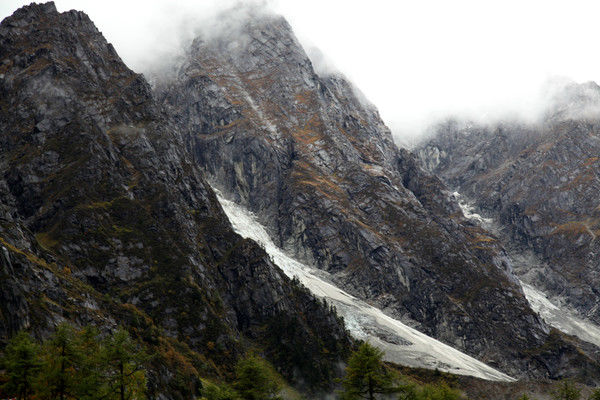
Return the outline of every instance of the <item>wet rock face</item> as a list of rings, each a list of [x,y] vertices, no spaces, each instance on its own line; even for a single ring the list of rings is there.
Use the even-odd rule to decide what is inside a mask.
[[[600,162],[598,158],[600,151],[600,123],[589,113],[599,106],[597,84],[584,84],[579,86],[568,85],[563,92],[556,95],[543,123],[532,126],[509,124],[488,127],[480,126],[467,127],[456,122],[439,125],[436,135],[420,146],[419,154],[448,184],[476,203],[481,212],[494,218],[499,225],[501,236],[514,253],[523,255],[526,262],[516,262],[515,269],[524,279],[546,290],[597,323],[600,322],[598,291],[600,260],[597,256],[599,250],[596,238],[600,225],[597,194],[600,189]],[[443,155],[434,167],[431,155],[437,152]]]
[[[274,241],[298,257],[332,273],[337,283],[354,294],[380,306],[434,336],[516,376],[549,376],[547,366],[538,359],[532,359],[526,350],[540,346],[547,340],[547,329],[531,310],[506,261],[504,251],[494,236],[465,220],[458,206],[439,179],[422,169],[414,154],[397,148],[376,110],[341,76],[318,76],[288,25],[281,17],[259,13],[221,34],[196,39],[176,78],[157,83],[156,92],[183,133],[198,165],[202,167],[213,184],[229,197],[249,207],[269,229]]]
[[[248,345],[260,346],[287,378],[314,387],[330,385],[340,362],[346,355],[351,341],[334,313],[289,279],[269,259],[260,247],[234,233],[214,194],[189,155],[178,127],[167,119],[144,78],[128,69],[85,14],[77,12],[58,13],[52,3],[23,7],[0,24],[0,266],[0,338],[4,340],[20,328],[29,328],[44,336],[62,319],[80,324],[95,323],[108,330],[119,324],[154,327],[151,344],[179,341],[212,362],[231,366]],[[157,372],[153,391],[168,391],[169,384]],[[279,342],[270,335],[283,334],[282,319],[295,335]],[[296,345],[306,351],[281,360],[280,355]]]

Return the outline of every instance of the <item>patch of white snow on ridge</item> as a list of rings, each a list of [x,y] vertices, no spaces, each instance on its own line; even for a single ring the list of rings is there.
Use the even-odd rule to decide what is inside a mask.
[[[519,282],[528,301],[533,311],[537,313],[547,324],[563,332],[600,347],[600,326],[593,323],[580,317],[577,312],[566,307],[553,303],[544,292],[525,282],[519,278]],[[455,192],[451,194],[457,201],[462,210],[465,217],[472,220],[487,229],[493,226],[494,222],[493,218],[485,218],[474,212],[474,207],[462,198],[459,192]],[[513,254],[511,258],[515,261],[521,262],[522,255],[517,255]]]
[[[471,204],[464,200],[460,194],[456,191],[451,194],[457,200],[458,204],[462,211],[464,216],[468,219],[472,220],[484,226],[488,225],[494,221],[490,218],[484,218],[479,214],[474,212],[475,207]]]
[[[555,304],[541,291],[528,284],[520,282],[526,297],[534,311],[539,314],[546,323],[568,334],[576,336],[583,340],[591,343],[600,346],[600,327],[590,322],[576,316],[575,312],[563,309]]]
[[[264,228],[256,219],[254,215],[243,207],[223,198],[216,189],[217,197],[236,232],[246,238],[252,239],[261,245],[274,261],[290,278],[294,276],[316,296],[325,299],[337,309],[338,314],[343,317],[347,328],[354,337],[367,341],[383,350],[387,361],[409,366],[436,369],[462,375],[468,375],[495,381],[515,381],[511,377],[459,351],[420,332],[385,314],[380,310],[345,292],[320,276],[327,276],[326,272],[314,269],[290,257],[275,245]]]

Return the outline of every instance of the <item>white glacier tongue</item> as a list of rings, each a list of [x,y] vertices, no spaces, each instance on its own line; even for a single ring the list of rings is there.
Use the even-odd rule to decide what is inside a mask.
[[[560,307],[551,302],[544,293],[528,284],[521,282],[523,290],[533,310],[540,315],[547,324],[560,330],[568,334],[576,336],[585,341],[600,346],[600,327],[579,317],[572,311]]]
[[[593,323],[579,316],[577,312],[566,307],[557,305],[551,301],[545,293],[520,279],[519,280],[520,284],[532,310],[538,314],[547,324],[559,330],[600,347],[600,326]],[[491,218],[485,218],[474,212],[475,207],[464,199],[457,191],[451,194],[457,201],[463,212],[464,216],[485,228],[493,231],[498,229]],[[523,265],[531,267],[535,267],[536,261],[534,258],[522,256],[524,254],[510,254],[510,257],[515,265]]]
[[[243,207],[223,198],[217,190],[217,197],[236,232],[245,238],[252,239],[261,245],[274,261],[290,278],[295,276],[317,297],[323,298],[336,307],[337,311],[344,319],[347,328],[352,335],[359,339],[366,340],[385,351],[385,360],[403,365],[433,369],[464,375],[468,375],[495,381],[515,381],[511,377],[495,369],[388,316],[378,309],[352,296],[326,280],[327,274],[323,271],[314,269],[289,257],[275,245],[264,228],[249,211]]]
[[[494,221],[490,218],[485,218],[478,214],[474,212],[475,207],[471,204],[462,198],[462,196],[456,191],[451,194],[457,202],[462,211],[465,218],[472,220],[486,228]]]

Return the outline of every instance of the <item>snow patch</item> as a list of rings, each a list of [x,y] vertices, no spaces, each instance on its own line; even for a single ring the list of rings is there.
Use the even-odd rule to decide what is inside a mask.
[[[336,307],[338,312],[344,319],[346,327],[353,336],[359,339],[366,340],[384,351],[386,360],[403,365],[435,369],[462,375],[468,375],[495,381],[515,381],[511,377],[459,351],[420,332],[385,314],[380,310],[353,296],[332,284],[328,279],[328,275],[325,271],[317,270],[290,257],[274,244],[264,227],[258,222],[253,214],[243,207],[224,198],[216,189],[217,197],[236,232],[246,238],[252,239],[261,245],[279,267],[290,277],[296,277],[317,297],[323,298]]]
[[[454,191],[452,194],[453,198],[458,202],[458,204],[462,211],[465,218],[472,220],[476,222],[485,227],[489,225],[493,222],[493,218],[487,218],[483,217],[479,214],[474,212],[475,208],[472,204],[463,199],[459,192]]]
[[[570,335],[576,336],[580,339],[600,347],[600,326],[593,323],[579,316],[577,312],[561,305],[552,300],[542,291],[527,283],[520,279],[518,280],[533,311],[537,313],[544,321],[548,325]],[[494,220],[491,218],[485,218],[474,212],[474,207],[462,198],[459,192],[455,192],[451,194],[457,201],[462,210],[465,217],[472,220],[488,230],[494,227]],[[529,269],[535,267],[535,259],[529,257],[525,254],[522,253],[518,254],[512,254],[511,257],[514,261],[525,266]],[[591,237],[595,240],[595,234]],[[521,278],[527,278],[524,274]],[[519,269],[524,270],[521,266]]]
[[[560,307],[555,304],[541,291],[528,284],[520,282],[526,297],[534,311],[540,315],[547,324],[568,334],[576,336],[581,339],[600,347],[600,327],[590,322],[578,317],[575,312]]]

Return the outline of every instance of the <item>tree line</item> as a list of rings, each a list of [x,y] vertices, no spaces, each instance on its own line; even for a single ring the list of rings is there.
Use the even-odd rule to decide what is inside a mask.
[[[0,398],[15,398],[19,400],[137,400],[146,398],[146,378],[145,367],[153,357],[122,328],[103,338],[94,327],[87,327],[77,330],[67,324],[60,324],[50,338],[41,343],[36,342],[27,332],[20,332],[11,339],[0,357]],[[419,384],[398,373],[383,362],[383,352],[368,343],[362,343],[350,356],[336,397],[342,400],[373,400],[381,398],[403,400],[462,400],[467,399],[459,390],[443,380],[432,384]],[[280,400],[285,381],[266,360],[255,354],[250,354],[238,361],[235,367],[235,377],[230,383],[202,380],[201,400]],[[558,382],[552,394],[552,400],[582,400],[580,390],[570,380]],[[591,394],[588,400],[600,400],[600,388]],[[524,393],[518,400],[535,400]]]
[[[8,397],[23,400],[35,399],[50,400],[82,399],[89,400],[129,400],[138,399],[144,396],[146,385],[145,365],[150,358],[139,344],[131,338],[127,331],[120,329],[102,339],[97,330],[91,326],[78,330],[65,323],[59,325],[52,336],[41,344],[37,343],[27,332],[20,332],[9,341],[0,360],[0,398]]]
[[[67,323],[58,326],[53,336],[39,344],[26,332],[20,332],[11,339],[0,356],[0,398],[15,398],[19,400],[138,400],[146,398],[146,377],[145,368],[153,357],[144,350],[142,345],[131,338],[127,331],[121,328],[110,335],[103,338],[93,326],[77,330]],[[238,361],[235,367],[235,379],[232,384],[214,383],[208,380],[203,380],[202,398],[214,400],[252,400],[279,399],[278,394],[283,386],[283,380],[267,361],[256,355],[251,354]]]
[[[570,380],[566,379],[559,382],[555,385],[553,390],[551,394],[553,400],[582,400],[581,390]],[[600,400],[600,389],[596,389],[586,398],[589,400]],[[535,398],[531,397],[524,393],[518,400],[536,400]]]
[[[341,390],[336,393],[336,397],[342,400],[357,400],[361,399],[372,400],[380,398],[406,400],[458,400],[462,399],[458,390],[452,388],[445,383],[424,385],[419,385],[412,383],[405,383],[397,373],[385,365],[382,359],[383,353],[379,350],[367,343],[363,343],[349,358],[344,378],[340,379]],[[231,384],[223,383],[203,382],[202,396],[200,400],[279,400],[283,381],[268,362],[257,356],[251,356],[239,361],[235,368],[236,378]]]
[[[404,400],[454,400],[467,399],[459,390],[442,381],[436,384],[417,384],[400,375],[383,363],[383,352],[367,343],[363,343],[351,356],[348,362],[345,376],[341,381],[343,390],[339,394],[340,400],[372,400],[380,398]],[[553,400],[582,400],[581,390],[570,380],[562,380],[555,385],[550,395]],[[590,400],[600,400],[600,389],[596,389],[586,399]],[[516,400],[536,400],[524,394]]]

